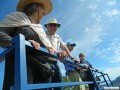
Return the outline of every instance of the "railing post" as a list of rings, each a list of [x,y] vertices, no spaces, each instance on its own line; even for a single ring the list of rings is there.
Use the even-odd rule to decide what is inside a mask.
[[[114,86],[109,76],[107,75],[109,74],[106,74],[112,86]]]
[[[109,86],[109,85],[103,73],[101,72],[102,75],[104,80],[105,81],[107,86]]]
[[[100,90],[100,89],[97,83],[92,71],[89,66],[88,69],[88,70],[92,78],[96,88],[96,90]]]
[[[27,90],[27,74],[26,70],[27,72],[26,63],[26,57],[25,42],[25,37],[22,35],[21,34],[17,35],[14,39],[15,45],[15,74],[14,81],[15,79],[14,83],[14,87],[13,85],[12,90]]]

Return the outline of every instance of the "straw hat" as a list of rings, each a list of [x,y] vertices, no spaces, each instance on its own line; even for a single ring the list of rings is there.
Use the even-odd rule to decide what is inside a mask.
[[[29,4],[34,3],[38,3],[43,5],[44,7],[44,11],[45,9],[44,15],[46,15],[51,12],[53,5],[52,7],[52,2],[49,0],[19,0],[16,10],[17,8],[17,11],[22,11],[23,9],[23,7],[24,9],[26,5],[27,6]]]
[[[45,26],[46,28],[48,24],[57,24],[58,25],[58,29],[59,28],[61,24],[59,24],[55,18],[50,18],[52,19],[49,19],[48,23],[43,25]]]

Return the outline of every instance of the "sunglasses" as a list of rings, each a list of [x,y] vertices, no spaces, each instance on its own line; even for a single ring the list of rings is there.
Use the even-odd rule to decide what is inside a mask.
[[[58,24],[54,24],[52,23],[47,25],[51,26],[49,27],[55,26],[53,27],[58,27]]]

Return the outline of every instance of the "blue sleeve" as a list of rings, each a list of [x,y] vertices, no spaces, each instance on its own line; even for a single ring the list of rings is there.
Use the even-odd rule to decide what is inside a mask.
[[[94,67],[89,63],[91,62],[87,61],[87,65],[89,65],[90,67]]]

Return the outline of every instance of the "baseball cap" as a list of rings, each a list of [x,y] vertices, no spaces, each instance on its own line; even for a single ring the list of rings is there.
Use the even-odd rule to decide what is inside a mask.
[[[68,42],[67,45],[68,46],[77,46],[75,45],[77,44],[73,43]]]

